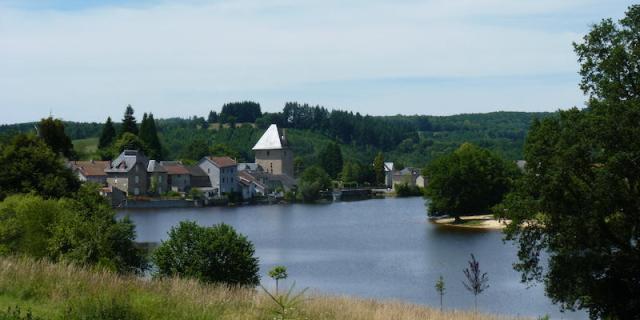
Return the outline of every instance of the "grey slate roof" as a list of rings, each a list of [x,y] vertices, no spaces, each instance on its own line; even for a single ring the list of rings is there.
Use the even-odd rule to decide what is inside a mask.
[[[129,172],[137,163],[141,163],[146,167],[149,160],[142,151],[134,150],[124,150],[116,159],[112,161],[109,168],[105,169],[105,172],[110,173],[118,173]]]
[[[162,173],[168,172],[167,171],[158,161],[154,160],[150,160],[147,166],[147,172],[151,173],[155,172]]]
[[[237,166],[237,171],[243,171],[247,170],[256,171],[258,170],[259,166],[257,163],[238,163]]]

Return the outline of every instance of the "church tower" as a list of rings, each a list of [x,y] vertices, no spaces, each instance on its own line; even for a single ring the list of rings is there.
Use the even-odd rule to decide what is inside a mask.
[[[289,148],[285,133],[280,134],[280,132],[275,124],[271,124],[269,127],[252,149],[255,153],[255,162],[262,167],[264,171],[275,175],[286,175],[294,179],[293,153]]]

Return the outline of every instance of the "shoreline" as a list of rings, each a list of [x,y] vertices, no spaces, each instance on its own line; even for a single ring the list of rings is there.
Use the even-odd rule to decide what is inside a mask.
[[[499,222],[490,214],[481,215],[465,216],[461,217],[463,223],[454,223],[455,219],[448,216],[440,218],[437,217],[429,219],[431,223],[444,227],[449,227],[462,228],[473,229],[496,230],[501,230],[505,228],[510,221],[508,220],[503,220]]]

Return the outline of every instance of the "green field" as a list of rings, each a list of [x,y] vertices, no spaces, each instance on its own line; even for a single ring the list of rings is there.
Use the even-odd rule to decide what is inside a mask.
[[[73,140],[72,142],[74,146],[74,149],[78,155],[80,160],[90,160],[97,150],[98,140],[97,136],[92,138],[81,139]]]

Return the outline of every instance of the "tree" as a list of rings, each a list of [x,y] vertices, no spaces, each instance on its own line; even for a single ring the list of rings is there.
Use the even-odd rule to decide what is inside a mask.
[[[145,113],[142,120],[139,133],[139,137],[144,143],[148,148],[148,156],[153,159],[162,160],[162,146],[159,139],[156,126],[155,121],[151,112],[147,117],[147,114]]]
[[[50,117],[40,121],[38,125],[38,131],[39,135],[43,140],[51,149],[55,153],[59,153],[69,159],[75,158],[75,153],[73,149],[73,145],[71,139],[66,134],[63,122],[59,119],[54,119]]]
[[[255,286],[259,284],[258,265],[258,259],[254,257],[255,251],[253,244],[244,236],[237,233],[231,226],[224,224],[219,224],[212,227],[202,227],[191,221],[182,221],[177,227],[173,227],[169,232],[169,239],[160,245],[153,254],[153,262],[158,267],[157,275],[162,276],[176,276],[191,277],[209,283],[222,283],[230,285]]]
[[[331,142],[320,152],[318,157],[321,165],[331,178],[336,178],[338,174],[342,171],[343,164],[343,160],[342,153],[340,146],[335,142]]]
[[[241,123],[248,122],[252,123],[262,116],[261,108],[259,103],[248,101],[244,101],[242,102],[233,102],[224,104],[221,111],[220,116],[222,118],[226,121],[223,122],[235,123],[236,121]]]
[[[243,158],[242,157],[240,153],[235,149],[225,144],[219,143],[212,146],[209,150],[209,155],[216,156],[227,156],[233,159],[239,160]]]
[[[121,128],[119,136],[121,136],[126,133],[130,133],[134,135],[138,135],[138,128],[136,120],[134,116],[134,110],[131,105],[127,105],[122,122]]]
[[[209,113],[207,120],[208,123],[210,124],[217,123],[218,121],[218,113],[212,110]]]
[[[300,178],[299,187],[299,193],[301,196],[303,201],[308,202],[313,202],[320,199],[320,192],[331,188],[331,179],[327,173],[319,166],[313,166],[306,169],[302,174]]]
[[[384,156],[382,152],[379,152],[374,159],[373,166],[375,174],[375,183],[378,185],[383,185],[385,182],[385,170],[384,163],[385,161]]]
[[[446,288],[445,287],[445,283],[443,277],[440,275],[437,281],[436,280],[435,288],[440,298],[440,311],[444,310],[443,309],[443,297],[445,293]]]
[[[98,191],[98,185],[85,184],[72,198],[46,199],[36,195],[13,195],[0,202],[0,254],[28,255],[37,258],[47,258],[53,261],[68,261],[84,265],[95,265],[122,273],[143,271],[146,267],[146,261],[140,250],[134,245],[135,233],[135,226],[127,219],[116,221],[114,211]]]
[[[557,116],[534,122],[526,140],[524,152],[528,164],[524,175],[513,192],[506,197],[502,207],[511,221],[506,230],[507,238],[517,243],[519,261],[515,266],[525,282],[539,281],[544,282],[547,295],[564,309],[587,309],[592,319],[633,319],[640,314],[638,267],[640,263],[640,164],[640,100],[639,71],[640,6],[634,5],[629,8],[624,18],[617,23],[609,19],[593,26],[591,30],[575,48],[581,63],[581,88],[590,98],[586,109],[561,111]]]
[[[29,193],[33,192],[45,198],[57,198],[71,194],[78,190],[80,183],[72,171],[65,166],[60,158],[40,139],[32,135],[18,134],[7,144],[0,145],[0,189],[0,200],[9,194],[20,193]]]
[[[137,150],[141,151],[146,154],[148,154],[149,147],[137,136],[131,133],[126,132],[114,143],[113,147],[113,151],[114,155],[118,155],[125,150]]]
[[[488,281],[488,277],[486,272],[482,273],[480,269],[479,262],[475,258],[475,256],[471,253],[471,259],[472,260],[468,261],[469,266],[463,270],[466,280],[462,282],[466,289],[474,295],[474,307],[477,312],[477,296],[489,288]]]
[[[197,161],[210,154],[207,140],[203,138],[196,138],[191,141],[183,151],[180,158]]]
[[[276,265],[278,266],[274,266],[268,273],[270,277],[276,281],[276,296],[278,293],[278,286],[279,280],[286,279],[288,276],[286,267],[281,265]]]
[[[112,145],[113,142],[116,137],[116,132],[111,119],[112,118],[108,117],[103,127],[102,132],[99,139],[98,148],[100,149],[104,149]]]
[[[514,164],[506,162],[491,152],[468,143],[465,143],[452,153],[434,160],[424,171],[429,182],[426,188],[426,194],[429,198],[429,215],[435,215],[448,214],[454,216],[458,222],[460,216],[487,213],[492,207],[500,202],[506,192],[508,192],[518,172]]]
[[[355,183],[359,182],[360,178],[360,172],[358,164],[352,162],[348,162],[344,164],[341,174],[341,180],[345,183]]]

